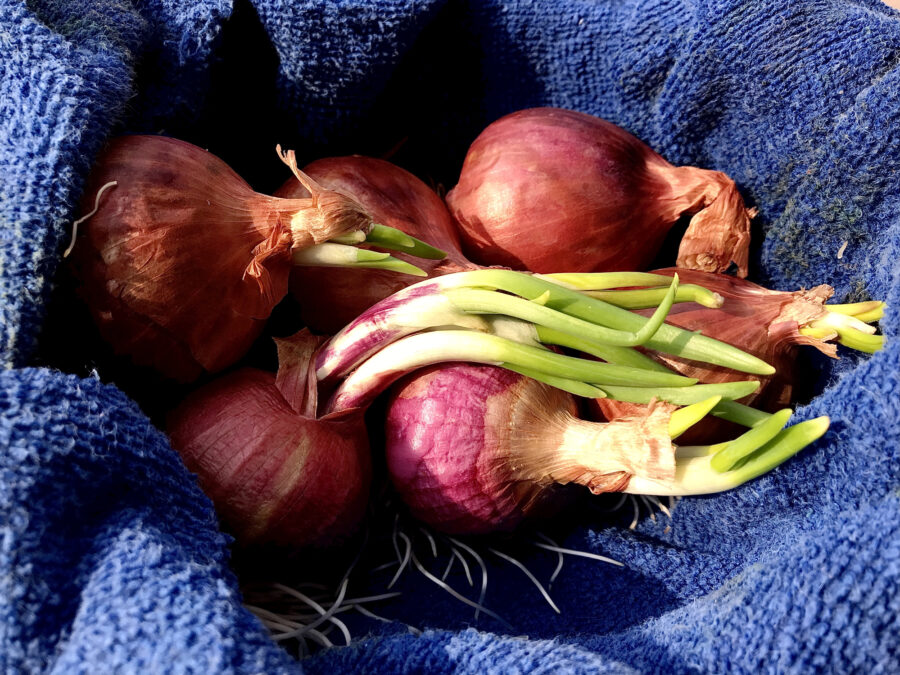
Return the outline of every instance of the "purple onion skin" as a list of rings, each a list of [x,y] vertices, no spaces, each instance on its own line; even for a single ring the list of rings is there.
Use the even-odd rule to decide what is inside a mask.
[[[415,517],[440,531],[452,534],[483,534],[514,529],[529,516],[545,516],[559,509],[567,490],[551,483],[543,484],[515,477],[515,459],[510,438],[523,390],[534,382],[507,370],[489,366],[445,365],[426,369],[406,378],[392,389],[386,422],[386,458],[390,475],[396,489]],[[554,402],[574,412],[574,400],[567,394],[552,389]]]

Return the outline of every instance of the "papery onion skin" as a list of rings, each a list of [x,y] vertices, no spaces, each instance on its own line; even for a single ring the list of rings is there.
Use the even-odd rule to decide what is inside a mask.
[[[821,285],[808,290],[792,292],[770,290],[752,282],[726,275],[666,267],[653,273],[671,276],[676,272],[684,283],[700,285],[724,297],[721,308],[713,309],[690,303],[674,304],[665,322],[727,342],[775,366],[776,371],[772,376],[760,377],[761,388],[740,402],[770,412],[791,406],[796,348],[800,345],[810,345],[833,357],[837,354],[835,346],[822,340],[800,334],[799,328],[825,315],[824,303],[833,293],[831,286]],[[649,352],[653,358],[683,375],[697,378],[703,383],[731,382],[745,379],[745,375],[733,370],[654,352]],[[714,418],[707,418],[687,431],[678,441],[684,444],[702,444],[723,441],[735,427]],[[642,406],[606,399],[596,399],[594,404],[600,413],[598,419],[608,420],[635,414]]]
[[[342,541],[357,529],[365,511],[371,478],[368,438],[360,410],[316,419],[296,413],[281,394],[272,373],[246,368],[224,375],[190,395],[170,416],[167,429],[172,443],[189,469],[197,474],[202,489],[212,501],[224,525],[243,546],[273,545],[289,549],[326,547]]]
[[[400,252],[391,252],[394,257],[416,264],[432,277],[478,267],[465,259],[460,251],[459,236],[444,203],[437,193],[411,173],[386,160],[355,155],[319,159],[304,167],[303,171],[325,187],[350,196],[369,212],[375,222],[398,229],[446,252],[448,256],[442,260],[415,259]],[[334,333],[377,302],[421,279],[385,271],[297,267],[290,274],[290,290],[301,306],[301,315],[306,325],[319,332]],[[285,198],[300,198],[308,194],[298,180],[290,178],[274,195]]]
[[[645,270],[657,254],[670,227],[685,213],[696,213],[684,237],[678,258],[678,266],[724,272],[734,262],[741,276],[747,276],[750,216],[732,180],[722,173],[691,167],[675,167],[625,130],[609,122],[584,113],[555,108],[533,108],[512,113],[492,123],[472,143],[464,162],[458,184],[448,193],[446,201],[460,231],[464,252],[473,262],[541,273]]]
[[[490,366],[442,365],[416,372],[394,386],[390,396],[385,427],[386,461],[393,484],[414,516],[438,530],[453,534],[482,534],[513,530],[526,519],[548,517],[557,512],[574,492],[564,485],[577,482],[596,492],[623,490],[634,472],[666,478],[674,473],[673,449],[667,431],[668,412],[651,416],[635,427],[623,424],[619,429],[605,429],[614,434],[621,430],[621,457],[593,457],[591,442],[604,426],[577,420],[575,399],[567,393],[503,369]],[[633,440],[631,457],[626,449]]]
[[[84,210],[89,211],[101,186],[115,182],[98,200],[99,210],[85,223],[73,249],[73,266],[83,296],[103,338],[117,351],[178,381],[192,381],[204,372],[217,372],[238,360],[258,336],[275,304],[286,295],[292,248],[312,245],[345,231],[364,227],[370,220],[361,208],[344,196],[323,192],[316,203],[311,200],[282,200],[256,193],[225,163],[207,151],[177,139],[155,136],[126,136],[112,140],[97,161],[84,193]]]

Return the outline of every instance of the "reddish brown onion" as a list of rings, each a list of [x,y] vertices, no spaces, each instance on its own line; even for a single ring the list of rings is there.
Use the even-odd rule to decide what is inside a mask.
[[[366,226],[372,221],[362,208],[343,194],[327,191],[298,173],[316,193],[316,199],[283,200],[257,193],[219,158],[189,143],[160,136],[128,136],[114,139],[99,158],[85,190],[85,211],[91,208],[102,185],[116,183],[97,199],[98,209],[88,220],[74,248],[73,260],[83,296],[104,339],[139,364],[152,366],[167,376],[188,382],[205,371],[217,372],[240,358],[259,334],[274,305],[286,294],[292,249],[306,247]]]
[[[273,374],[249,368],[230,373],[195,391],[170,415],[168,430],[173,447],[180,453],[187,467],[198,475],[201,487],[212,501],[225,526],[245,545],[273,544],[290,548],[327,546],[354,532],[363,516],[368,496],[371,473],[369,447],[362,411],[350,410],[316,419],[316,399],[308,368],[316,342],[304,333],[279,343],[279,379]]]
[[[667,429],[671,410],[661,405],[649,412],[644,409],[636,419],[602,425],[577,419],[574,398],[565,392],[503,369],[490,366],[447,365],[421,370],[399,383],[392,389],[386,422],[386,455],[389,472],[396,489],[415,517],[443,532],[477,534],[515,529],[524,519],[552,515],[564,501],[563,484],[581,484],[596,493],[625,489],[634,474],[663,482],[675,475],[674,449]]]
[[[457,185],[447,194],[447,203],[458,225],[467,257],[478,263],[546,273],[563,270],[574,272],[640,270],[651,264],[671,226],[684,214],[695,214],[681,242],[677,266],[723,272],[735,262],[742,277],[747,275],[750,215],[732,180],[720,172],[690,167],[675,167],[638,139],[617,125],[587,114],[555,108],[534,108],[512,113],[487,126],[470,147]]]
[[[395,228],[445,251],[448,256],[442,260],[414,259],[414,263],[432,277],[478,267],[466,261],[460,250],[460,242],[451,218],[441,198],[424,183],[412,174],[388,161],[362,156],[348,156],[320,159],[304,167],[303,171],[323,186],[350,196],[370,213],[375,222]],[[291,293],[300,301],[302,318],[309,327],[324,333],[334,333],[377,302],[421,279],[385,271],[296,267],[291,273],[290,282]],[[301,198],[309,194],[299,181],[291,178],[274,194],[284,198]],[[396,258],[413,263],[412,257],[393,251]]]
[[[700,285],[724,297],[723,305],[715,310],[692,303],[674,304],[666,318],[667,323],[726,342],[760,358],[775,367],[776,371],[772,376],[760,376],[761,387],[741,402],[773,413],[791,404],[794,376],[794,366],[797,345],[810,345],[830,356],[836,356],[835,344],[801,334],[799,329],[828,314],[823,303],[834,294],[829,285],[820,285],[808,290],[788,292],[770,290],[749,281],[725,275],[698,271],[667,268],[654,272],[670,276],[677,272],[683,283]],[[704,383],[730,382],[745,379],[745,375],[733,370],[655,352],[648,352],[653,358],[685,376],[697,378]],[[697,444],[721,441],[732,427],[716,418],[707,418],[686,432],[679,442]],[[605,420],[637,414],[643,406],[598,398],[595,403]]]

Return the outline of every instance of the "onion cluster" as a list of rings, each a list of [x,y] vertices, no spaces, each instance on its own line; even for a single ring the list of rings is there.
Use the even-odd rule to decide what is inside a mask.
[[[372,477],[366,410],[376,397],[389,390],[384,426],[387,469],[397,491],[418,518],[445,533],[480,534],[513,529],[525,519],[555,513],[574,488],[676,496],[728,490],[772,469],[826,432],[828,418],[788,425],[794,347],[807,343],[834,357],[834,341],[871,353],[882,345],[871,324],[882,314],[883,302],[829,305],[830,286],[792,293],[772,291],[722,272],[733,267],[746,277],[751,217],[732,180],[718,171],[672,165],[624,129],[585,113],[539,107],[510,114],[488,126],[469,148],[458,182],[444,200],[418,178],[385,160],[356,156],[320,159],[299,170],[292,152],[280,155],[294,175],[273,197],[256,192],[222,161],[196,146],[162,137],[132,136],[112,141],[97,163],[85,196],[97,203],[74,247],[73,263],[85,299],[103,337],[118,351],[181,382],[227,369],[240,360],[290,286],[308,329],[277,341],[278,373],[246,368],[235,369],[195,390],[171,413],[167,426],[172,443],[215,504],[225,526],[246,546],[321,547],[341,541],[357,530],[366,508]],[[691,216],[674,269],[637,273],[652,262],[669,230],[684,215]],[[594,420],[580,419],[576,396],[593,403]],[[724,419],[749,430],[716,428]]]

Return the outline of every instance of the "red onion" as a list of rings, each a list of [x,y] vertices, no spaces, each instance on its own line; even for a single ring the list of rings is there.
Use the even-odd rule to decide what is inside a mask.
[[[273,544],[290,548],[325,546],[337,542],[353,532],[360,522],[367,502],[371,474],[369,448],[362,410],[349,410],[316,418],[316,386],[310,384],[308,367],[318,342],[305,333],[279,342],[279,375],[247,368],[225,375],[191,394],[171,415],[167,425],[171,441],[189,469],[198,475],[201,486],[213,502],[222,521],[243,545]]]
[[[836,347],[828,340],[836,340],[861,350],[873,351],[881,346],[882,336],[872,335],[875,331],[860,320],[864,312],[883,310],[883,303],[871,302],[854,305],[826,305],[825,301],[833,295],[833,289],[825,284],[806,290],[787,292],[770,290],[749,281],[725,275],[691,270],[668,268],[654,273],[671,276],[675,273],[687,283],[700,285],[722,296],[725,300],[720,308],[703,307],[694,303],[674,304],[666,319],[667,323],[726,342],[773,365],[776,373],[760,377],[761,387],[741,402],[771,412],[791,405],[796,350],[799,345],[809,345],[832,357],[836,357]],[[649,353],[654,359],[675,371],[704,383],[732,382],[742,379],[743,375],[733,370],[654,351]],[[710,442],[720,439],[728,427],[710,418],[693,428],[687,435],[691,442]],[[639,408],[635,405],[599,398],[596,403],[605,419],[614,419],[622,415],[634,415]],[[641,310],[642,315],[651,310]]]
[[[675,470],[674,455],[667,427],[669,415],[662,407],[641,420],[605,425],[578,420],[572,395],[509,371],[488,366],[453,365],[427,369],[398,384],[392,392],[386,424],[386,458],[394,486],[415,517],[444,532],[476,534],[513,529],[527,517],[553,511],[562,484],[579,483],[598,493],[624,489],[630,476],[637,473],[660,480],[672,479]]]
[[[477,267],[466,260],[461,254],[459,239],[451,218],[441,198],[417,177],[388,161],[360,156],[347,156],[321,159],[306,166],[303,171],[325,187],[346,194],[363,206],[376,222],[393,227],[412,236],[423,239],[448,253],[444,260],[416,260],[416,264],[432,277]],[[290,286],[292,293],[300,301],[303,320],[312,329],[331,335],[375,303],[406,287],[414,280],[410,277],[386,272],[298,268],[291,272]],[[290,179],[274,194],[284,198],[301,198],[309,194],[297,179]],[[396,253],[397,258],[409,260],[403,253]]]
[[[740,444],[727,448],[676,448],[670,440],[709,411],[718,401],[718,397],[674,411],[672,406],[658,404],[642,410],[634,417],[603,424],[579,420],[572,396],[542,383],[492,366],[448,365],[425,370],[408,377],[393,388],[386,421],[386,460],[392,482],[414,516],[443,532],[477,534],[513,529],[527,518],[552,512],[561,484],[583,485],[595,493],[614,491],[660,495],[703,494],[731,489],[777,466],[828,430],[828,417],[818,418],[783,429],[784,415],[741,436]]]
[[[274,305],[286,294],[293,253],[353,232],[363,239],[372,228],[371,218],[361,206],[347,196],[323,188],[296,169],[292,151],[282,158],[315,196],[298,199],[279,199],[257,193],[220,159],[189,143],[158,136],[127,136],[113,140],[100,157],[89,180],[84,198],[96,206],[74,251],[75,270],[82,283],[80,289],[105,341],[140,364],[152,366],[167,376],[188,382],[205,371],[215,372],[237,361],[260,333]]]
[[[676,375],[630,347],[643,345],[659,351],[729,367],[751,374],[771,374],[774,369],[762,360],[721,342],[667,325],[663,322],[679,289],[675,278],[643,273],[564,274],[569,285],[584,281],[606,287],[637,283],[670,283],[663,296],[655,288],[642,294],[642,302],[654,295],[651,305],[659,303],[649,319],[565,287],[560,280],[502,269],[483,269],[441,276],[409,287],[376,304],[334,336],[318,354],[315,365],[318,380],[331,390],[326,410],[365,406],[384,388],[410,370],[436,362],[459,361],[501,365],[591,399],[604,393],[629,401],[648,402],[654,396],[679,405],[687,405],[717,395],[730,400],[744,396],[758,387],[756,379],[695,388],[696,380]],[[603,359],[605,363],[556,354],[541,345],[568,347]],[[707,301],[709,293],[690,292],[689,297]]]
[[[459,227],[465,253],[475,262],[543,273],[558,271],[608,271],[645,269],[653,260],[671,226],[686,212],[694,215],[681,243],[677,266],[723,272],[734,262],[742,277],[747,275],[750,212],[746,209],[733,181],[721,172],[672,165],[638,139],[616,125],[587,114],[554,108],[534,108],[512,113],[490,124],[470,146],[458,183],[447,196],[447,203]]]
[[[553,484],[580,483],[595,491],[628,489],[677,494],[728,489],[774,466],[770,452],[733,472],[731,466],[759,446],[760,431],[724,458],[718,453],[684,466],[670,443],[674,419],[705,414],[724,399],[738,398],[758,387],[755,381],[695,386],[695,380],[670,373],[565,356],[540,345],[541,329],[566,329],[575,340],[581,335],[610,345],[650,344],[767,373],[769,366],[731,347],[661,324],[679,288],[674,280],[650,320],[609,306],[547,280],[507,270],[477,270],[431,279],[380,302],[327,344],[307,331],[279,342],[279,375],[241,370],[197,391],[173,415],[169,429],[173,442],[239,538],[246,543],[321,544],[327,541],[317,523],[334,523],[327,536],[344,533],[358,518],[364,500],[358,483],[367,481],[368,466],[361,414],[377,395],[410,371],[438,363],[467,362],[489,364],[491,368],[453,367],[428,371],[410,381],[393,400],[389,417],[388,464],[398,485],[420,516],[444,530],[476,532],[510,528],[544,502]],[[668,402],[687,406],[670,414],[671,406],[651,408],[638,419],[599,424],[577,420],[572,392],[591,398],[612,390],[628,391],[631,400],[662,396],[662,387]],[[558,303],[601,323],[580,319],[549,307]],[[776,450],[775,463],[801,448],[789,445]],[[785,419],[767,425],[765,443],[777,434]],[[416,501],[423,493],[435,497],[430,506]],[[323,415],[318,408],[319,395],[329,396]],[[622,329],[603,327],[603,322],[628,324]]]

